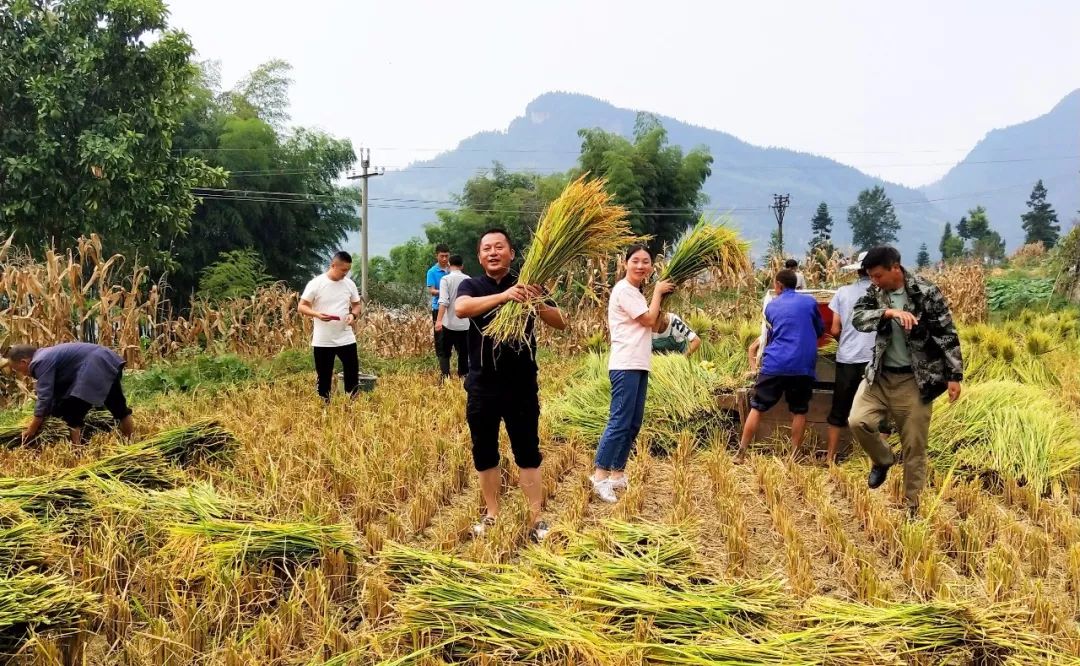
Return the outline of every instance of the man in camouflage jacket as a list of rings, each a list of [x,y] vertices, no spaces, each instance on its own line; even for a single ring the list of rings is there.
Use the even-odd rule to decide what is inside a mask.
[[[917,516],[920,494],[926,478],[926,449],[933,400],[947,391],[951,402],[959,397],[963,371],[960,343],[948,306],[938,288],[926,279],[908,273],[901,264],[899,252],[891,247],[877,247],[868,251],[862,263],[873,284],[854,306],[852,324],[856,330],[877,333],[873,359],[867,366],[865,377],[857,392],[849,421],[852,433],[874,463],[867,482],[872,489],[881,486],[895,460],[892,450],[878,437],[878,425],[887,416],[897,425],[901,441],[904,470],[905,497],[911,514]]]

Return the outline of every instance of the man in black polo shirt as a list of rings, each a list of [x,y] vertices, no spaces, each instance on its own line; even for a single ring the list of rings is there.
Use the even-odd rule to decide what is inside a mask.
[[[455,304],[456,316],[471,319],[468,332],[469,370],[465,384],[467,395],[466,415],[472,439],[472,453],[487,511],[485,517],[472,529],[477,536],[482,535],[495,521],[498,515],[501,478],[499,467],[499,422],[505,423],[515,461],[519,468],[520,485],[529,505],[530,537],[538,541],[546,536],[549,527],[540,519],[543,498],[540,468],[541,458],[538,433],[539,411],[535,338],[533,333],[534,319],[527,326],[528,340],[526,345],[497,344],[482,332],[495,316],[500,306],[510,301],[522,302],[542,295],[541,286],[517,284],[517,276],[509,271],[516,254],[511,239],[505,230],[496,228],[486,231],[480,239],[478,257],[485,275],[464,280],[459,287]],[[552,304],[542,304],[536,314],[546,324],[561,331],[566,325],[562,312]]]

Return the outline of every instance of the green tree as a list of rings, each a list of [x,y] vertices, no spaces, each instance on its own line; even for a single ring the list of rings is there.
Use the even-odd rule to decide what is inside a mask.
[[[1021,216],[1023,228],[1025,232],[1025,244],[1042,242],[1047,249],[1052,248],[1058,241],[1060,230],[1057,215],[1052,206],[1046,201],[1047,192],[1041,179],[1035,184],[1027,204],[1029,211]]]
[[[357,189],[339,187],[338,178],[356,159],[350,142],[305,128],[277,129],[287,118],[288,65],[277,60],[258,67],[233,90],[220,91],[213,66],[204,66],[201,81],[189,97],[175,145],[180,152],[199,155],[230,172],[228,185],[221,189],[197,189],[202,200],[191,220],[191,234],[171,242],[170,249],[178,263],[167,277],[175,300],[183,304],[195,286],[204,267],[215,261],[222,252],[251,247],[263,260],[267,274],[296,288],[323,269],[327,257],[340,248],[347,231],[359,228]]]
[[[939,245],[939,251],[941,255],[942,261],[947,262],[951,260],[962,256],[964,252],[964,241],[960,237],[953,234],[951,224],[947,222],[941,239]]]
[[[969,210],[967,216],[960,221],[964,224],[964,233],[960,236],[972,241],[971,248],[967,253],[983,262],[996,262],[1005,258],[1005,249],[1004,242],[998,233],[990,228],[990,223],[985,208],[979,205],[975,208]]]
[[[247,297],[251,296],[258,288],[271,282],[271,278],[266,272],[261,258],[256,250],[246,249],[227,251],[220,254],[218,260],[203,269],[199,283],[199,296],[207,300],[216,301]]]
[[[833,250],[833,245],[831,241],[833,222],[826,203],[822,201],[818,206],[815,214],[811,221],[811,227],[812,237],[810,243],[810,251],[812,255],[818,253],[831,254]]]
[[[21,0],[5,3],[0,13],[0,193],[0,228],[39,249],[51,244],[70,246],[79,235],[100,232],[109,248],[157,264],[169,263],[161,240],[183,236],[197,202],[193,187],[222,184],[224,175],[197,157],[174,152],[173,140],[197,71],[189,61],[193,50],[185,34],[168,28],[164,0]]]
[[[895,242],[901,225],[897,218],[893,205],[881,185],[859,192],[857,202],[848,209],[848,222],[851,227],[854,247],[862,249],[883,245]]]
[[[519,249],[528,245],[543,210],[563,189],[568,182],[565,174],[541,175],[510,172],[496,162],[489,174],[472,178],[465,185],[461,195],[457,196],[458,210],[437,210],[437,222],[425,227],[425,236],[431,246],[440,243],[449,244],[452,252],[462,254],[465,272],[476,276],[481,270],[477,257],[477,250],[481,234],[490,227],[501,227],[508,231]]]
[[[780,232],[778,228],[771,231],[768,247],[768,257],[778,257],[783,258],[785,254],[784,248],[781,242]]]
[[[630,209],[632,227],[635,233],[653,235],[652,246],[658,251],[675,240],[700,217],[700,209],[707,201],[700,188],[711,173],[712,157],[706,147],[697,147],[684,155],[681,147],[668,145],[667,132],[656,117],[647,113],[639,113],[636,120],[633,141],[598,128],[579,130],[582,141],[579,163],[580,171],[599,177],[604,177],[615,200]]]
[[[929,267],[931,262],[930,257],[926,243],[922,243],[919,248],[916,262],[919,269],[923,269]]]

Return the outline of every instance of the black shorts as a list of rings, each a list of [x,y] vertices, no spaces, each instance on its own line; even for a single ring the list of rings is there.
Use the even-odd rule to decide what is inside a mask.
[[[842,428],[848,426],[848,420],[853,404],[854,398],[863,379],[867,363],[841,363],[837,362],[835,366],[835,381],[832,405],[826,421],[831,425]]]
[[[499,439],[500,423],[505,422],[506,428],[515,462],[519,468],[530,469],[539,467],[542,459],[540,451],[538,433],[540,409],[537,387],[533,385],[512,387],[498,394],[478,391],[469,391],[467,399],[466,416],[470,431],[474,466],[478,472],[496,468],[499,463]]]
[[[752,396],[750,400],[750,406],[760,412],[766,412],[779,402],[782,396],[786,399],[789,411],[793,414],[804,414],[808,412],[813,389],[813,378],[805,375],[795,376],[785,376],[759,375],[754,387]]]
[[[77,397],[67,397],[60,401],[54,410],[52,415],[61,419],[71,428],[82,428],[85,423],[85,417],[94,406],[89,403]],[[121,420],[132,413],[126,402],[121,383],[121,373],[118,373],[104,402],[104,408],[110,412],[114,419]]]

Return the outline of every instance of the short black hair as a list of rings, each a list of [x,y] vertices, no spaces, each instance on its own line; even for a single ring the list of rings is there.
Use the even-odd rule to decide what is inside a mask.
[[[463,266],[463,259],[461,255],[457,254],[452,254],[449,258],[449,265],[459,267]]]
[[[787,259],[784,264],[786,269],[795,269],[799,266],[797,260],[793,259]]]
[[[333,256],[333,260],[339,261],[344,263],[351,264],[352,262],[352,256],[347,252],[338,250]]]
[[[625,253],[625,260],[629,260],[634,254],[640,251],[646,251],[651,260],[655,260],[655,254],[646,244],[636,243],[628,247]]]
[[[438,243],[435,247],[435,254],[444,253],[449,253],[450,251],[448,244],[444,243]]]
[[[4,357],[12,362],[16,362],[24,360],[31,360],[38,349],[37,346],[26,344],[14,344],[4,353]]]
[[[797,285],[797,277],[794,271],[786,268],[779,271],[776,275],[775,280],[785,288],[790,289],[795,289]]]
[[[877,267],[881,267],[888,270],[901,264],[901,256],[898,250],[890,246],[878,246],[868,250],[862,262],[862,268],[868,272],[872,269]]]
[[[478,250],[484,237],[491,234],[501,234],[506,238],[511,250],[515,250],[514,242],[505,228],[499,227],[492,227],[485,230],[480,236],[478,242]]]

